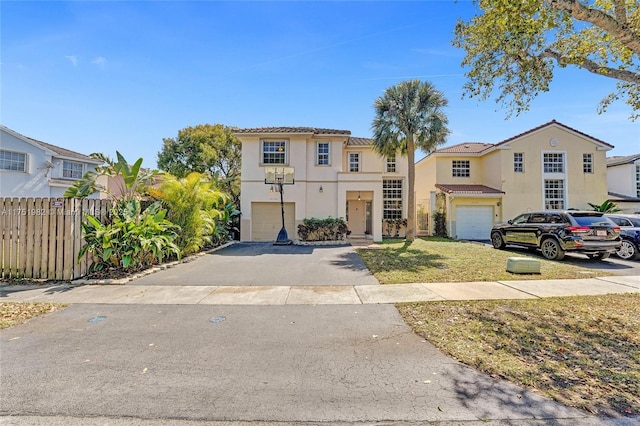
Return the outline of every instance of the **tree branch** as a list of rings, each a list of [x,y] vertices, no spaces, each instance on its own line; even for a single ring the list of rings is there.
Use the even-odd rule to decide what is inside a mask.
[[[627,18],[627,9],[625,4],[625,0],[612,0],[612,1],[614,5],[614,10],[616,18],[618,22],[625,25],[628,23]]]
[[[576,19],[581,21],[588,22],[603,29],[625,46],[640,56],[640,35],[634,32],[629,26],[626,21],[626,8],[624,8],[625,20],[621,22],[600,10],[588,7],[582,4],[577,0],[544,0],[552,8],[558,11],[567,12]],[[622,13],[618,9],[618,5],[624,1],[616,1],[616,14]]]
[[[603,76],[636,84],[640,84],[640,74],[630,71],[601,66],[595,62],[585,58],[579,63],[569,60],[561,54],[552,50],[547,48],[544,52],[539,55],[542,57],[554,59],[559,65],[563,65],[572,64],[577,65],[592,73]]]

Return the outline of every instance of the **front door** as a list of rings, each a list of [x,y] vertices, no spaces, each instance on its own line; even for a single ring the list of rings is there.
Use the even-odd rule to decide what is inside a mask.
[[[366,231],[366,201],[362,200],[348,200],[348,227],[351,232],[351,235],[364,235]]]

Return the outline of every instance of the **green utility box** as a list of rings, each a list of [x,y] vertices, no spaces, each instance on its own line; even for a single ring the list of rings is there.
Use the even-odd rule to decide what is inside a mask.
[[[509,257],[507,263],[507,271],[512,273],[525,274],[540,274],[540,261],[535,259],[528,258],[514,257]]]

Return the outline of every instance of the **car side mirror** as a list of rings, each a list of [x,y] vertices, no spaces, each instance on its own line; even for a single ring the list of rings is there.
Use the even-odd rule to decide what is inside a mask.
[[[513,224],[513,219],[512,221],[511,219],[506,222],[511,225]]]

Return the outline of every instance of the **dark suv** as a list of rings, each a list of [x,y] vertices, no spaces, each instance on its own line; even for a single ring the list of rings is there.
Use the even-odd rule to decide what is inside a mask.
[[[600,212],[591,211],[563,210],[550,210],[552,211],[528,212],[520,215],[506,224],[495,225],[491,232],[491,240],[494,248],[501,249],[510,244],[527,247],[533,249],[539,249],[544,257],[551,260],[561,260],[567,251],[582,253],[593,259],[605,259],[621,246],[620,227],[614,223]]]
[[[620,227],[620,233],[622,240],[621,247],[617,249],[617,256],[626,260],[635,260],[640,259],[640,254],[639,250],[640,246],[640,215],[610,214],[605,215]]]

